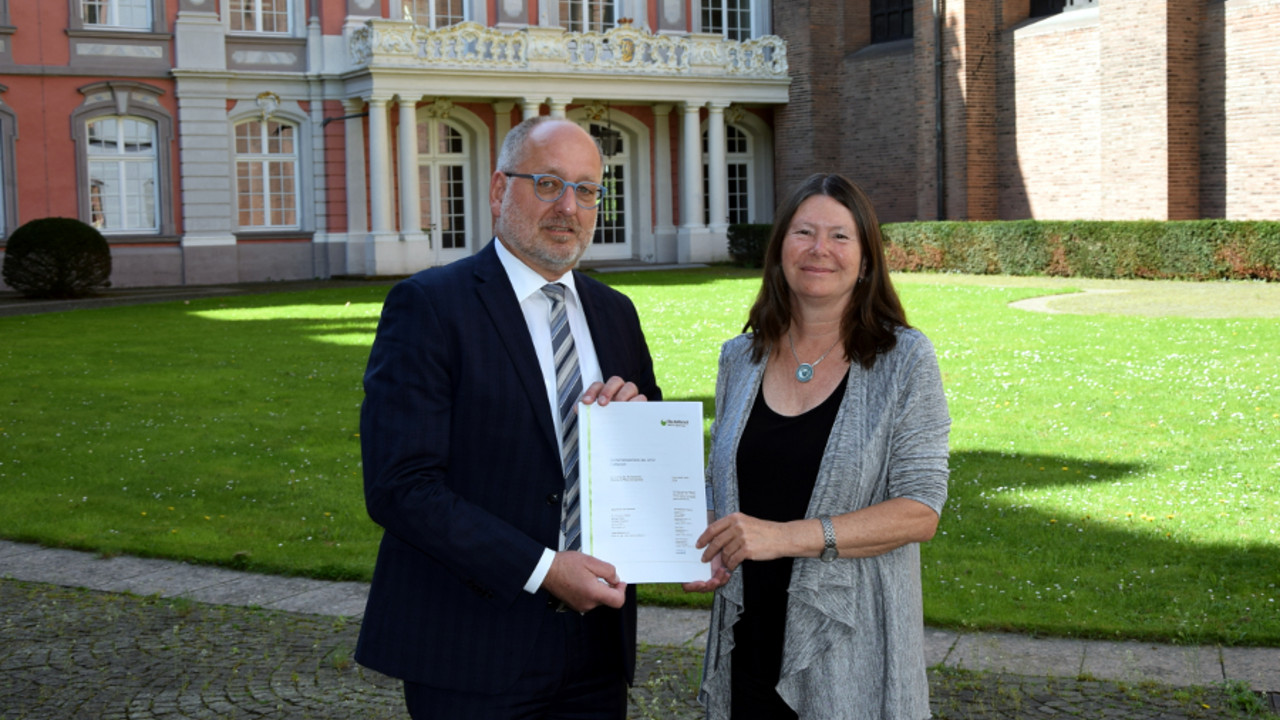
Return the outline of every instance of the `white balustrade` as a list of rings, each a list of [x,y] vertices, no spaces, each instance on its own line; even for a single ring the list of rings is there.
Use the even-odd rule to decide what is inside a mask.
[[[745,41],[728,40],[712,35],[676,36],[658,35],[624,24],[604,32],[567,32],[557,28],[531,28],[505,32],[468,21],[434,31],[411,22],[373,19],[354,31],[350,43],[351,61],[356,67],[379,68],[431,68],[502,72],[526,70],[611,74],[696,77],[737,77],[785,80],[787,76],[786,42],[776,36],[765,36]]]

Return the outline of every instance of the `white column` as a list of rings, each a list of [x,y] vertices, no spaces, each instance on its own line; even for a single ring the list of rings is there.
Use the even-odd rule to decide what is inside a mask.
[[[727,176],[726,135],[724,109],[730,104],[719,100],[708,103],[708,162],[709,184],[709,229],[713,236],[725,239],[725,253],[727,256]]]
[[[501,149],[507,135],[511,128],[510,114],[516,103],[509,101],[500,101],[493,103],[493,107],[495,115],[494,130],[495,153],[494,158],[495,164],[497,156],[501,154]]]
[[[563,98],[548,98],[549,113],[552,117],[561,118],[565,118],[567,106],[571,99]]]
[[[682,185],[681,212],[681,226],[685,228],[699,228],[703,226],[701,154],[699,106],[686,102],[681,105],[682,119],[680,156]]]
[[[425,241],[420,224],[420,196],[418,166],[418,157],[415,102],[401,96],[398,106],[399,112],[398,145],[400,224],[401,238],[407,241]]]
[[[372,231],[375,235],[391,232],[390,187],[389,139],[388,123],[387,100],[373,97],[368,103],[369,113],[369,163],[371,214]]]
[[[703,222],[701,153],[699,105],[687,102],[680,105],[683,114],[680,147],[681,204],[680,209],[681,223],[677,233],[677,261],[681,263],[706,262],[712,259],[709,249],[708,229]]]
[[[372,271],[368,267],[369,240],[367,236],[368,226],[367,214],[368,210],[365,177],[366,158],[363,119],[358,116],[364,108],[362,101],[353,98],[345,100],[343,104],[344,115],[349,117],[344,121],[345,179],[345,190],[347,209],[347,274],[366,274]]]
[[[371,208],[371,233],[373,261],[366,273],[373,274],[397,274],[405,272],[402,250],[398,246],[399,238],[392,227],[391,198],[390,156],[387,99],[372,98],[368,101],[369,117],[369,194]]]
[[[677,261],[676,230],[673,221],[674,198],[670,189],[676,186],[676,182],[667,182],[668,178],[675,179],[671,161],[671,141],[669,117],[673,107],[670,103],[653,105],[654,119],[654,161],[656,225],[655,234],[654,263],[672,263]]]
[[[541,99],[523,98],[522,103],[523,119],[527,120],[540,114]]]
[[[319,80],[308,81],[308,89],[311,94],[309,115],[313,131],[310,151],[312,188],[308,212],[312,220],[314,232],[312,242],[313,277],[329,278],[333,273],[334,258],[331,253],[333,247],[329,230],[327,186],[328,186],[325,146],[326,136],[324,118],[323,86]],[[339,262],[339,273],[346,274],[345,267]]]
[[[320,18],[313,13],[308,20],[307,33],[308,73],[317,74],[323,71],[323,31]],[[313,12],[318,9],[313,3]]]

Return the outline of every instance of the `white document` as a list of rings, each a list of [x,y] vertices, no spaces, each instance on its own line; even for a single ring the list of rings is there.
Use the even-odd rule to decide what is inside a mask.
[[[706,581],[711,577],[709,564],[701,562],[701,552],[694,544],[707,525],[704,479],[702,403],[695,402],[615,402],[605,406],[579,405],[579,485],[583,551],[614,565],[621,580],[630,584],[641,583]]]

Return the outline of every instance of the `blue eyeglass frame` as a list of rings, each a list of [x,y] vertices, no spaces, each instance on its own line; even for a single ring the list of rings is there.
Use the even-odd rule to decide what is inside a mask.
[[[519,173],[503,171],[503,174],[509,177],[524,178],[532,180],[535,186],[535,197],[545,202],[553,203],[558,201],[570,187],[574,189],[574,199],[578,206],[584,209],[597,209],[603,200],[605,189],[602,185],[591,182],[576,183],[565,180],[556,175],[548,173],[533,174]],[[547,199],[538,194],[536,189],[537,185],[544,178],[551,178],[563,184],[560,191],[554,198]],[[596,187],[595,202],[590,205],[584,205],[577,192],[578,187]]]

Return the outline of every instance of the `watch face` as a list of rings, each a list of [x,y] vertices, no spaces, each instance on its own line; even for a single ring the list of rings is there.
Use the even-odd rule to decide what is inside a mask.
[[[837,556],[837,550],[834,548],[824,548],[820,556],[820,559],[825,562],[833,561]]]

